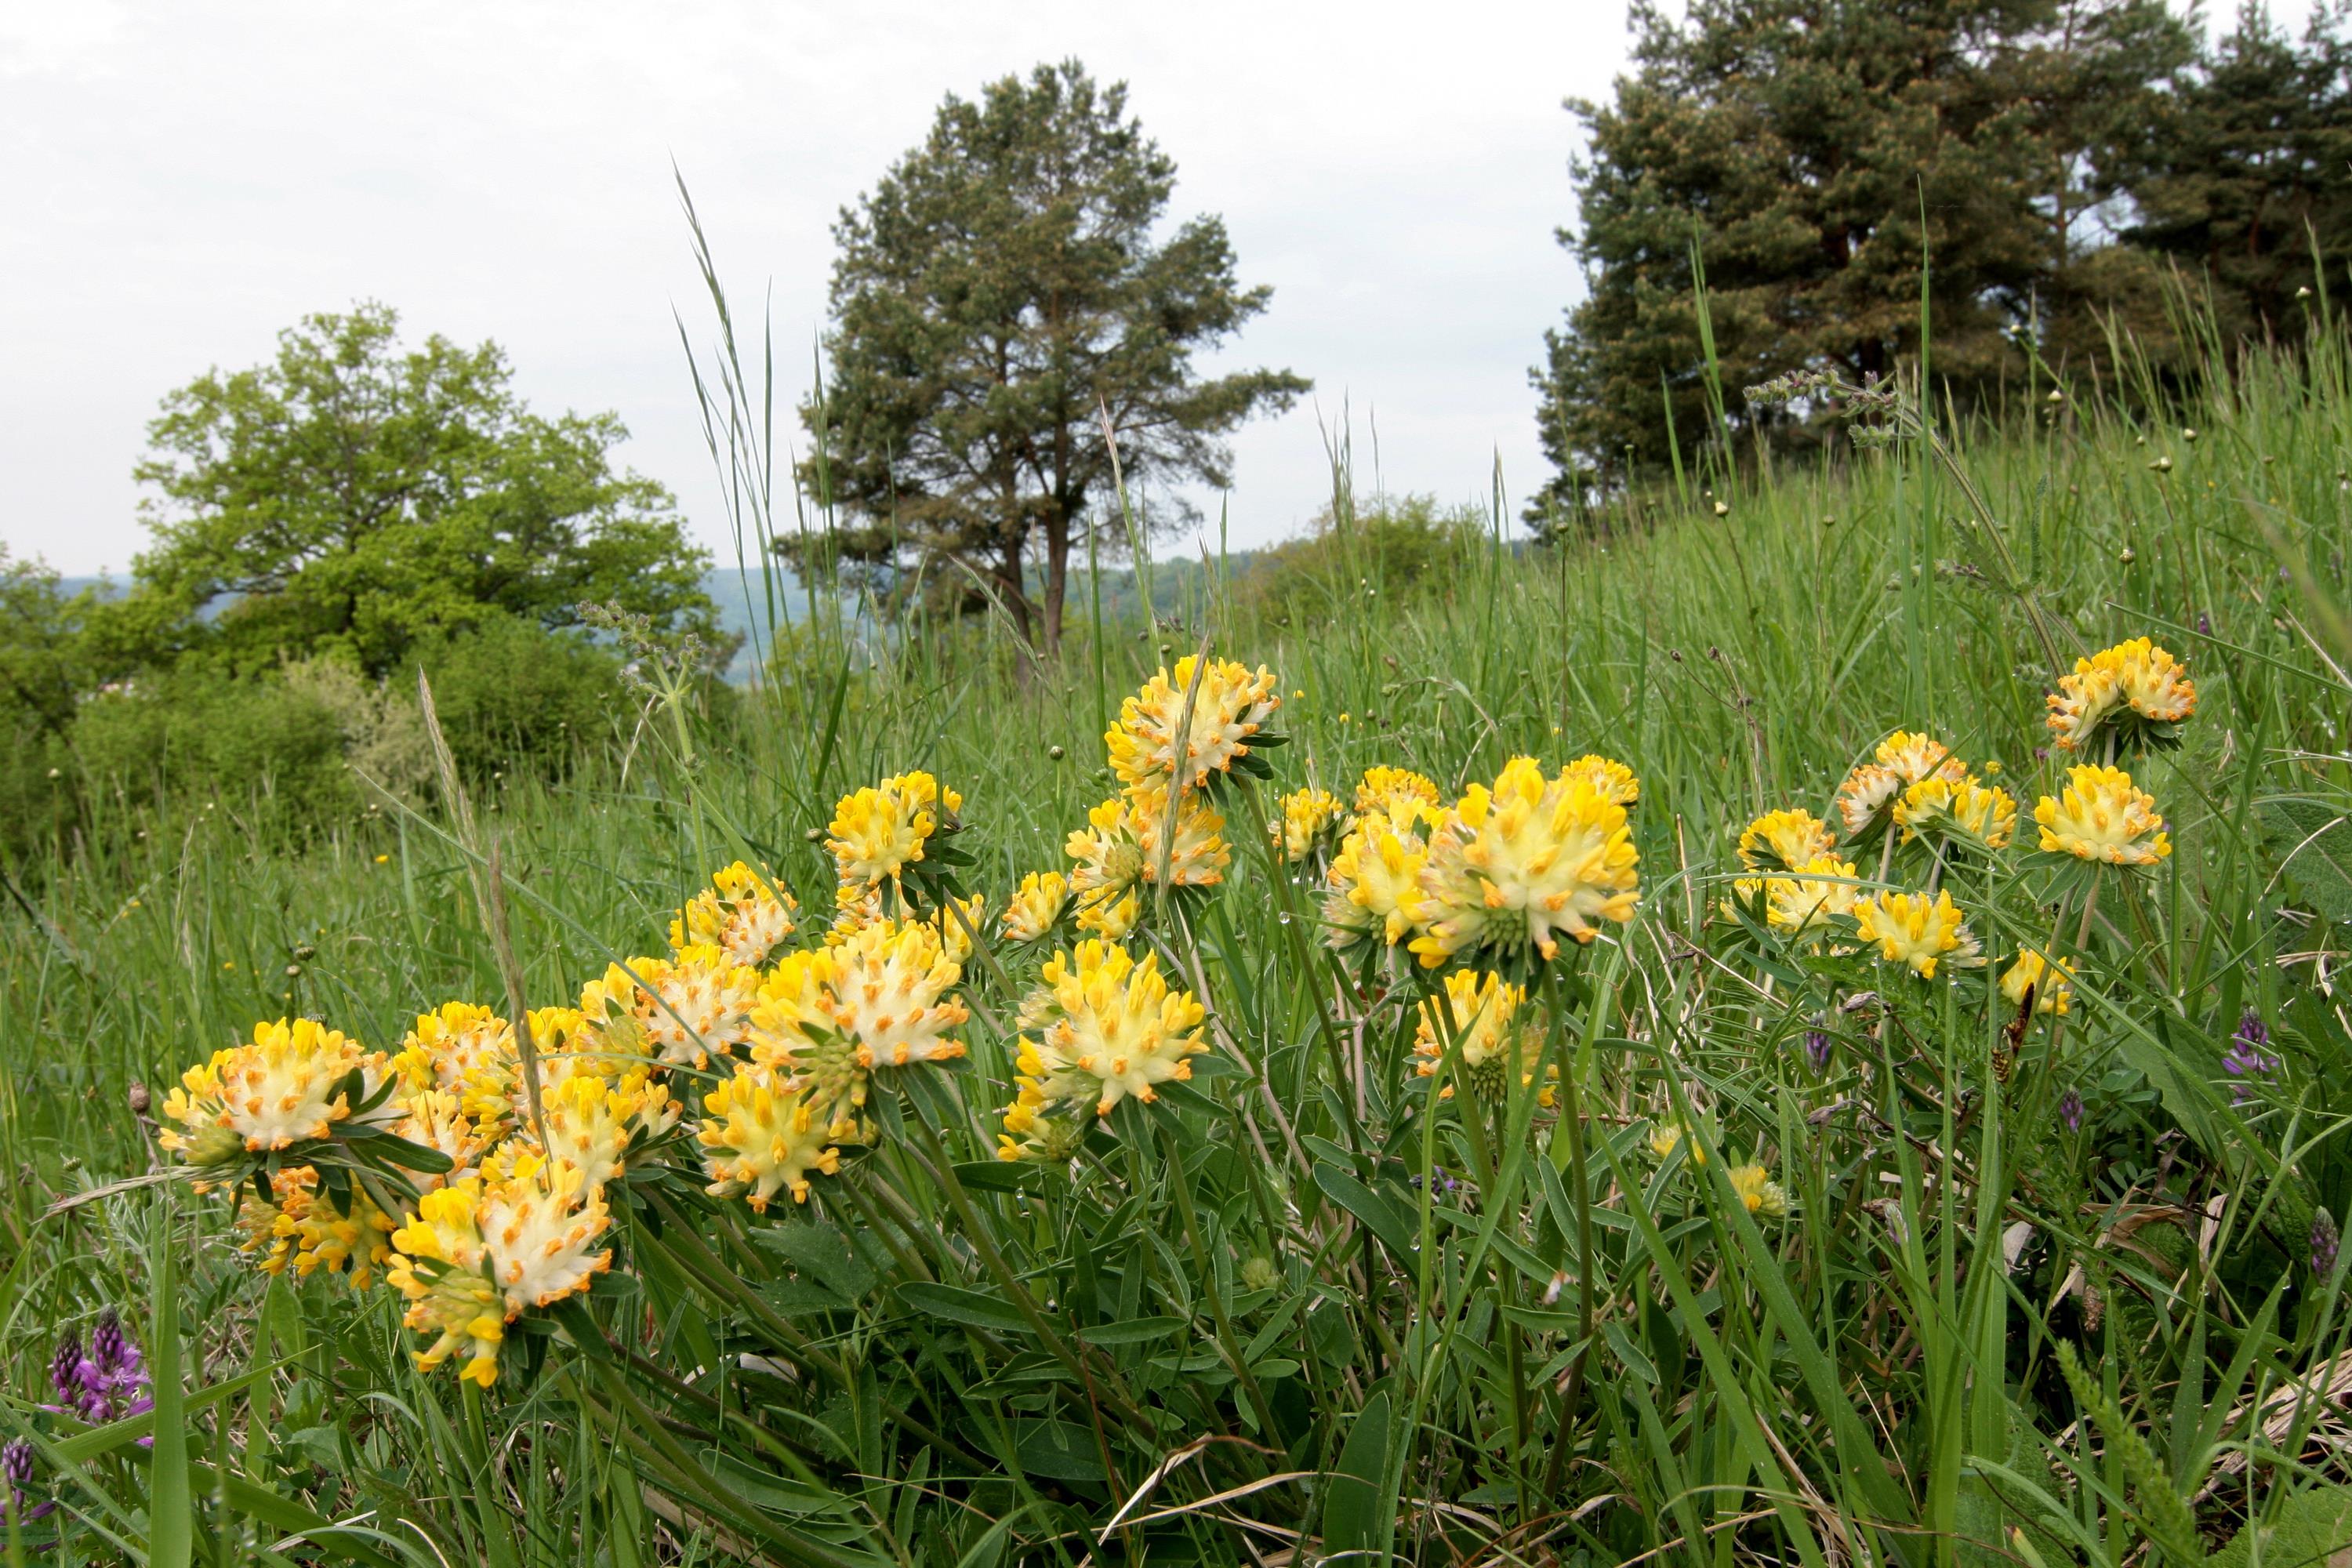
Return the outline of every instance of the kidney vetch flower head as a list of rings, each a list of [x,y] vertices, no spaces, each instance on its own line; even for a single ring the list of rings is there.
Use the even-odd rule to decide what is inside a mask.
[[[1726,1174],[1739,1202],[1748,1213],[1775,1219],[1785,1215],[1788,1207],[1786,1193],[1780,1184],[1770,1179],[1769,1169],[1759,1163],[1733,1167]]]
[[[1443,802],[1435,781],[1412,770],[1381,764],[1366,769],[1353,795],[1355,811],[1361,816],[1388,812],[1394,802],[1416,803],[1426,809],[1426,816],[1433,821],[1438,817]]]
[[[689,946],[717,946],[737,963],[756,967],[765,964],[795,926],[799,904],[777,880],[739,860],[715,873],[710,885],[689,900],[670,925],[669,941],[674,951],[681,952]]]
[[[2048,725],[2059,748],[2078,752],[2088,749],[2103,731],[2114,730],[2120,743],[2130,746],[2178,744],[2179,725],[2195,713],[2196,691],[2183,663],[2143,636],[2078,659],[2073,672],[2061,678],[2058,689],[2048,697]]]
[[[388,1281],[409,1300],[406,1326],[437,1337],[416,1359],[420,1369],[431,1370],[461,1351],[467,1353],[460,1375],[487,1388],[493,1384],[505,1326],[530,1307],[543,1308],[587,1289],[595,1274],[610,1268],[611,1251],[592,1250],[611,1222],[600,1190],[587,1188],[575,1167],[525,1155],[503,1180],[469,1179],[423,1195],[415,1216],[395,1234]]]
[[[1589,777],[1562,773],[1548,782],[1533,758],[1518,757],[1507,763],[1491,788],[1475,784],[1433,836],[1421,885],[1428,900],[1427,929],[1411,943],[1424,967],[1439,968],[1455,956],[1487,944],[1505,950],[1530,944],[1548,961],[1556,955],[1561,931],[1580,944],[1593,940],[1597,921],[1630,921],[1639,901],[1637,859],[1623,804]]]
[[[1000,929],[1004,940],[1014,942],[1036,941],[1047,934],[1060,919],[1071,895],[1067,879],[1059,871],[1028,872],[1008,902],[1001,917]]]
[[[1795,869],[1818,857],[1827,855],[1834,846],[1834,836],[1826,823],[1802,810],[1786,809],[1769,812],[1758,816],[1742,830],[1736,848],[1739,860],[1748,870]]]
[[[1588,753],[1568,763],[1562,771],[1562,777],[1582,780],[1621,805],[1630,806],[1639,802],[1641,791],[1638,778],[1626,763],[1595,753]]]
[[[1190,790],[1248,755],[1252,739],[1260,735],[1279,701],[1273,674],[1262,666],[1254,673],[1237,661],[1187,657],[1153,676],[1138,693],[1123,700],[1119,720],[1105,735],[1111,767],[1123,784],[1132,790]]]
[[[1856,766],[1838,790],[1834,808],[1849,838],[1866,838],[1886,824],[1893,804],[1910,786],[1933,776],[1956,784],[1968,776],[1965,766],[1940,740],[1923,732],[1895,731],[1875,748],[1873,760]]]
[[[1156,1100],[1158,1084],[1192,1078],[1189,1058],[1210,1048],[1200,1032],[1205,1011],[1190,993],[1171,987],[1160,973],[1156,952],[1138,960],[1118,946],[1089,940],[1052,956],[1041,968],[1042,984],[1021,1009],[1018,1060],[1021,1073],[1035,1080],[1045,1102],[1092,1101],[1097,1116],[1108,1116],[1120,1100]]]
[[[1835,917],[1852,917],[1860,895],[1856,865],[1830,855],[1817,855],[1788,872],[1738,880],[1734,886],[1742,898],[1752,900],[1759,891],[1763,893],[1766,921],[1772,929],[1792,935],[1828,931]]]
[[[1294,863],[1307,858],[1323,838],[1327,830],[1345,815],[1343,802],[1328,791],[1309,785],[1290,793],[1282,797],[1280,820],[1268,824],[1268,830],[1284,861]]]
[[[1976,966],[1983,962],[1978,941],[1966,926],[1962,910],[1953,902],[1948,890],[1939,890],[1931,898],[1925,893],[1881,892],[1856,901],[1853,910],[1862,941],[1878,944],[1883,961],[1905,963],[1922,978],[1934,979],[1944,963],[1958,967]]]
[[[291,1267],[300,1279],[320,1271],[345,1277],[353,1290],[367,1289],[392,1254],[391,1239],[398,1223],[380,1210],[362,1187],[349,1189],[342,1207],[320,1192],[317,1168],[305,1164],[278,1171],[263,1185],[248,1182],[240,1187],[233,1224],[240,1235],[239,1247],[262,1272],[276,1276]]]
[[[1368,939],[1391,948],[1403,942],[1423,924],[1428,902],[1420,885],[1428,847],[1417,829],[1431,811],[1418,797],[1398,794],[1381,810],[1363,815],[1343,837],[1328,870],[1324,918],[1331,945],[1344,950]]]
[[[511,1025],[488,1007],[452,1001],[429,1013],[419,1015],[390,1064],[404,1092],[436,1089],[456,1095],[467,1114],[486,1124],[497,1121],[520,1088],[520,1060]]]
[[[1907,786],[1892,806],[1893,821],[1903,829],[1905,840],[1922,837],[1990,848],[2003,847],[2013,838],[2017,811],[2015,799],[2005,791],[1966,777],[1956,781],[1937,773]]]
[[[1024,1073],[1018,1078],[1015,1099],[1003,1111],[1003,1131],[999,1136],[998,1159],[1008,1162],[1065,1163],[1073,1158],[1083,1142],[1089,1119],[1066,1106],[1057,1107],[1048,1101],[1038,1080]]]
[[[812,1187],[811,1173],[836,1174],[840,1152],[831,1144],[828,1119],[786,1075],[771,1068],[738,1065],[733,1075],[705,1098],[706,1117],[696,1131],[712,1182],[708,1191],[719,1197],[743,1195],[754,1211],[762,1213],[778,1191],[788,1191],[795,1203],[805,1203]]]
[[[352,1116],[354,1072],[363,1099],[374,1091],[385,1061],[341,1033],[308,1017],[257,1024],[251,1042],[215,1053],[206,1064],[190,1068],[164,1101],[164,1118],[180,1125],[161,1133],[161,1145],[197,1165],[222,1164],[242,1152],[261,1153],[330,1136],[335,1123]]]
[[[2069,855],[2085,861],[2127,866],[2150,866],[2170,855],[2171,846],[2153,797],[2137,788],[2128,773],[2110,766],[2090,765],[2069,768],[2067,784],[2058,796],[2042,796],[2035,806],[2034,818],[2040,828],[2040,848],[2046,853]]]
[[[1521,1015],[1526,991],[1495,974],[1464,970],[1447,974],[1441,998],[1425,999],[1420,1005],[1413,1046],[1420,1077],[1434,1076],[1449,1049],[1457,1049],[1469,1083],[1483,1100],[1500,1101],[1508,1090],[1507,1074],[1516,1068],[1521,1088],[1531,1086],[1542,1047],[1542,1032]],[[1552,1089],[1548,1083],[1539,1091],[1538,1103],[1549,1109],[1553,1103]]]
[[[2035,1013],[2063,1015],[2071,1009],[2072,981],[2076,966],[2071,960],[2061,960],[2053,966],[2039,952],[2025,948],[2001,976],[2000,984],[2002,995],[2014,1006],[2022,1007],[2030,990]]]
[[[1127,796],[1131,829],[1140,853],[1141,879],[1155,887],[1206,887],[1221,882],[1232,858],[1223,835],[1223,816],[1198,793],[1181,796],[1171,815],[1165,791],[1135,790]]]
[[[931,773],[917,771],[898,775],[840,798],[824,845],[835,860],[838,881],[846,889],[898,886],[908,868],[924,859],[929,846],[940,828],[942,811],[951,820],[963,802],[958,791],[943,788]]]
[[[545,1131],[543,1144],[530,1123],[520,1124],[515,1136],[488,1157],[484,1168],[497,1174],[510,1173],[518,1158],[527,1154],[564,1163],[580,1171],[584,1187],[594,1189],[624,1173],[632,1151],[668,1132],[680,1118],[681,1107],[650,1066],[635,1066],[611,1077],[575,1064],[585,1059],[576,1055],[542,1060],[542,1068],[554,1069],[543,1075],[540,1126]]]
[[[662,1065],[705,1068],[712,1056],[725,1056],[747,1038],[750,1011],[756,999],[760,977],[755,970],[734,960],[723,948],[709,944],[688,944],[669,960],[644,957],[632,959],[628,967],[640,983],[632,1004],[646,1046]]]

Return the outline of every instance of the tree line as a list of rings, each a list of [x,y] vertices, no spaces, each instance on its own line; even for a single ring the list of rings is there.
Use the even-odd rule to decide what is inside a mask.
[[[1585,272],[1587,294],[1549,336],[1535,372],[1541,437],[1556,474],[1528,512],[1539,531],[1573,516],[1579,501],[1667,464],[1717,418],[1714,399],[1731,389],[1720,414],[1733,424],[1780,417],[1762,437],[1799,444],[1812,437],[1783,416],[1738,407],[1738,389],[1791,370],[1835,366],[1851,379],[1918,364],[1927,325],[1929,370],[1939,394],[1980,406],[2034,362],[2071,374],[2098,366],[2118,330],[2164,369],[2180,344],[2173,305],[2182,297],[2235,342],[2293,338],[2323,289],[2342,289],[2352,259],[2352,46],[2345,0],[2325,0],[2299,36],[2280,27],[2258,4],[2209,41],[2199,12],[2171,10],[2162,0],[1695,0],[1687,7],[1635,0],[1632,67],[1607,102],[1570,100],[1587,139],[1571,167],[1578,221],[1559,234]]]

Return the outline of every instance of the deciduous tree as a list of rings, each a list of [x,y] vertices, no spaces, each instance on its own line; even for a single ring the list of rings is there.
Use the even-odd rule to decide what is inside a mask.
[[[108,609],[112,640],[159,656],[200,652],[243,669],[320,652],[344,656],[373,675],[391,669],[419,637],[505,615],[553,629],[573,625],[582,601],[615,602],[668,626],[707,626],[711,607],[701,584],[706,565],[659,483],[614,468],[610,453],[626,432],[614,414],[537,416],[512,392],[508,360],[493,342],[468,349],[436,335],[404,350],[392,309],[367,303],[346,314],[315,314],[282,334],[272,363],[235,373],[209,372],[168,396],[149,431],[151,453],[135,472],[155,493],[142,505],[154,544],[135,562],[133,593]]]

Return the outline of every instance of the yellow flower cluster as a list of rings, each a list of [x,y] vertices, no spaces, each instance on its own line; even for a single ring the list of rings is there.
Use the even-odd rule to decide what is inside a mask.
[[[1001,932],[1006,941],[1018,943],[1037,941],[1048,933],[1059,921],[1072,892],[1069,879],[1061,872],[1052,870],[1026,873],[1001,916]]]
[[[1873,760],[1853,769],[1838,791],[1834,809],[1846,834],[1854,838],[1865,837],[1885,825],[1893,805],[1912,786],[1934,777],[1957,784],[1968,776],[1965,767],[1940,740],[1922,732],[1896,731],[1876,747]]]
[[[1955,780],[1937,773],[1909,785],[1893,805],[1893,821],[1904,830],[1905,840],[1921,837],[1989,848],[2002,848],[2014,836],[2017,809],[2014,798],[1999,787],[1986,785],[1969,776]]]
[[[835,862],[837,881],[836,908],[843,919],[854,924],[870,902],[879,903],[887,896],[897,906],[906,870],[924,859],[928,849],[942,829],[942,814],[950,826],[963,804],[960,793],[943,786],[928,772],[916,771],[894,776],[840,798],[824,843]]]
[[[1153,1102],[1160,1084],[1191,1079],[1191,1058],[1210,1048],[1200,1032],[1205,1011],[1191,993],[1171,986],[1160,972],[1157,953],[1138,959],[1113,942],[1091,939],[1055,953],[1041,966],[1041,985],[1024,1001],[1019,1017],[1017,1098],[1007,1109],[999,1155],[1005,1160],[1055,1157],[1055,1151],[1074,1152],[1088,1117],[1107,1117],[1123,1098]]]
[[[1307,859],[1323,840],[1328,831],[1348,815],[1341,800],[1320,787],[1307,786],[1286,795],[1282,799],[1280,818],[1267,826],[1284,861],[1295,863]]]
[[[1177,661],[1172,672],[1162,669],[1123,702],[1119,720],[1105,735],[1111,769],[1130,793],[1189,792],[1249,752],[1249,740],[1264,729],[1279,702],[1274,675],[1263,666],[1254,673],[1237,661],[1187,657]]]
[[[2048,698],[2048,726],[2059,748],[2077,752],[2088,750],[2103,731],[2115,731],[2119,741],[2169,742],[2180,723],[2194,714],[2197,692],[2183,663],[2145,637],[2126,641],[2082,658]]]
[[[1024,906],[1017,919],[1008,910],[1007,935],[1021,941],[1038,941],[1070,910],[1077,929],[1111,942],[1125,941],[1143,917],[1147,890],[1213,887],[1223,881],[1233,861],[1223,814],[1210,801],[1205,788],[1251,759],[1253,738],[1261,748],[1279,740],[1265,731],[1278,700],[1272,674],[1262,668],[1254,674],[1239,662],[1187,658],[1154,675],[1139,692],[1124,700],[1119,721],[1105,735],[1108,761],[1123,789],[1090,810],[1086,825],[1067,834],[1064,849],[1074,868],[1049,884],[1037,873],[1022,883]],[[1323,826],[1302,801],[1296,825],[1304,848]],[[1290,801],[1275,828],[1278,844],[1294,822]]]
[[[1626,806],[1639,798],[1639,783],[1622,763],[1589,754],[1548,778],[1532,757],[1511,758],[1491,785],[1475,783],[1449,810],[1438,806],[1434,784],[1420,775],[1385,767],[1367,773],[1356,794],[1360,816],[1343,837],[1327,874],[1325,917],[1330,942],[1339,948],[1406,946],[1426,968],[1438,969],[1485,950],[1506,953],[1531,948],[1548,961],[1557,955],[1562,933],[1580,944],[1593,940],[1603,921],[1630,921],[1639,900],[1638,864]]]
[[[1765,813],[1749,823],[1739,837],[1737,852],[1741,864],[1751,871],[1773,869],[1795,870],[1829,853],[1834,848],[1835,837],[1826,823],[1802,810],[1786,809]]]
[[[1425,1000],[1420,1005],[1413,1047],[1419,1076],[1433,1077],[1450,1050],[1454,1051],[1474,1090],[1489,1102],[1502,1100],[1510,1090],[1509,1075],[1516,1069],[1519,1088],[1532,1087],[1543,1043],[1542,1032],[1523,1013],[1526,992],[1497,975],[1464,970],[1445,976],[1442,1000]],[[1548,1109],[1555,1102],[1549,1081],[1538,1090],[1538,1103]],[[1546,1077],[1557,1079],[1556,1066]]]
[[[2038,952],[2023,949],[2000,978],[2000,991],[2010,1003],[2022,1008],[2030,992],[2034,997],[2033,1008],[2037,1014],[2066,1014],[2071,1007],[2072,980],[2076,969],[2073,961],[2062,960],[2053,966]]]
[[[2112,766],[2071,767],[2066,786],[2059,795],[2041,797],[2032,815],[2040,828],[2040,848],[2045,852],[2071,856],[2081,860],[2123,866],[2150,866],[2169,856],[2172,847],[2153,797],[2137,787],[2129,773]]]
[[[783,1192],[805,1201],[814,1176],[838,1171],[842,1145],[866,1137],[860,1113],[879,1074],[962,1055],[952,1031],[970,1016],[956,990],[986,907],[977,894],[919,918],[879,915],[825,931],[820,946],[792,950],[794,905],[776,884],[740,862],[722,869],[670,921],[671,952],[617,962],[582,988],[578,1006],[535,1010],[527,1020],[533,1058],[526,1065],[509,1022],[485,1007],[453,1001],[420,1016],[390,1058],[308,1018],[257,1026],[252,1038],[189,1070],[164,1107],[163,1145],[193,1164],[238,1180],[240,1242],[266,1271],[341,1272],[362,1288],[379,1274],[406,1300],[408,1326],[432,1337],[419,1364],[459,1359],[464,1376],[488,1384],[509,1323],[584,1289],[608,1265],[606,1186],[666,1145],[686,1114],[676,1074],[703,1077],[688,1096],[703,1112],[690,1130],[716,1195],[743,1197],[758,1209]],[[835,837],[843,839],[893,814],[925,824],[938,797],[904,776],[845,802]],[[1024,889],[1029,916],[1060,895],[1042,881]],[[372,1150],[393,1169],[354,1180]],[[363,1143],[335,1142],[356,1121],[372,1134]]]
[[[436,1336],[416,1361],[428,1371],[463,1351],[461,1375],[488,1388],[494,1381],[505,1327],[529,1307],[543,1308],[583,1290],[611,1264],[611,1250],[593,1247],[611,1223],[601,1190],[587,1187],[578,1168],[525,1153],[505,1179],[487,1184],[471,1177],[422,1195],[415,1216],[394,1233],[388,1279],[409,1302],[404,1321],[412,1330]]]
[[[1980,943],[1965,923],[1964,914],[1946,889],[1932,895],[1885,890],[1856,901],[1853,910],[1862,942],[1877,944],[1882,962],[1903,963],[1922,978],[1933,980],[1941,966],[1971,967],[1983,963]]]
[[[682,954],[688,947],[717,947],[736,963],[755,968],[764,964],[796,927],[799,904],[781,883],[739,860],[715,873],[710,887],[691,898],[670,925],[669,939],[673,950]]]
[[[1546,778],[1532,757],[1508,761],[1492,786],[1474,784],[1432,832],[1412,949],[1425,967],[1439,968],[1469,952],[1488,948],[1507,952],[1532,945],[1547,961],[1556,956],[1561,933],[1582,945],[1598,935],[1599,921],[1629,922],[1639,903],[1638,867],[1624,801],[1631,784],[1588,766]]]

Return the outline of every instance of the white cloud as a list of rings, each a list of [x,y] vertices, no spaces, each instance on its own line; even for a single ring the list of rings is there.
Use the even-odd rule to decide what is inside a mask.
[[[822,320],[833,216],[923,132],[940,97],[1066,54],[1131,85],[1131,105],[1181,168],[1175,211],[1223,214],[1246,280],[1275,285],[1274,308],[1241,339],[1235,356],[1312,375],[1324,418],[1352,405],[1362,454],[1375,417],[1389,486],[1483,495],[1497,452],[1516,495],[1541,481],[1526,372],[1577,281],[1551,231],[1570,216],[1568,94],[1603,92],[1624,54],[1622,4],[1316,6],[1213,0],[1181,7],[986,0],[965,5],[273,4],[125,6],[79,0],[0,19],[0,540],[71,571],[124,567],[142,542],[130,472],[159,397],[207,366],[256,363],[300,314],[375,297],[400,308],[411,331],[501,342],[537,406],[617,410],[634,429],[627,461],[672,486],[705,538],[721,544],[723,522],[670,311],[700,334],[709,321],[670,181],[673,157],[689,179],[742,320],[772,287],[779,373],[797,397]],[[1314,512],[1329,483],[1312,405],[1243,434],[1232,510],[1235,543],[1278,538]]]

